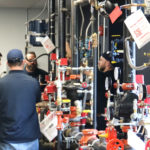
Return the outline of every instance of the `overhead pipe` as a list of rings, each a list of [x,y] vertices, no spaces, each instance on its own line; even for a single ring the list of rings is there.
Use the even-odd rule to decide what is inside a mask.
[[[135,82],[136,74],[135,70],[130,67],[127,60],[126,56],[124,55],[123,72],[123,82],[126,83],[131,83]],[[130,56],[134,65],[135,65],[136,61],[136,48],[135,43],[136,42],[132,41],[129,43],[132,50],[131,52],[130,50]],[[125,40],[125,38],[130,36],[130,34],[125,25],[125,23],[123,27],[123,32],[124,38]],[[126,11],[126,17],[131,14],[131,11]],[[131,3],[131,0],[126,0],[125,3],[127,4]],[[125,42],[123,46],[125,51],[125,52],[124,54],[126,53],[126,49]]]
[[[66,43],[65,45],[66,41],[65,30],[66,25],[65,18],[65,10],[64,12],[65,4],[65,0],[58,0],[58,44],[59,58],[64,58],[66,54]],[[58,143],[57,144],[57,148],[58,150],[62,150],[62,131],[61,129],[59,130],[58,128],[58,134],[57,139]],[[57,107],[57,111],[60,111],[61,108],[59,104]]]
[[[59,27],[58,31],[59,35],[58,34],[58,39],[59,53],[60,57],[59,55],[60,58],[64,58],[66,54],[66,43],[65,45],[66,41],[66,31],[65,33],[66,29],[65,30],[66,26],[65,15],[65,11],[64,9],[66,6],[65,0],[58,0],[58,29]]]
[[[26,26],[26,33],[25,37],[26,41],[25,52],[25,56],[27,54],[28,50],[28,46],[29,44],[27,39],[28,33],[28,25],[30,24],[27,23]],[[27,12],[26,19],[26,23],[27,21],[28,22],[29,18],[28,20],[29,12],[28,7],[26,11]]]
[[[101,31],[99,30],[99,27],[100,27],[100,12],[98,11],[97,18],[98,18],[98,25],[97,25],[97,30],[98,30],[98,43],[100,43],[100,33]],[[100,45],[98,44],[98,57],[100,56]],[[98,59],[99,59],[99,58]]]
[[[74,5],[75,0],[71,0],[71,32],[72,30],[71,35],[71,41],[72,57],[72,66],[75,67],[79,67],[79,57],[80,59],[79,54],[79,29],[78,25],[79,25],[78,21],[79,21],[78,17],[79,13],[78,15],[79,11],[79,7],[78,5]],[[74,73],[78,73],[78,71],[74,71]]]
[[[49,38],[50,36],[50,0],[48,0],[48,7],[47,5],[48,9],[48,27],[47,34]],[[48,72],[49,74],[51,69],[50,60],[50,53],[48,56]]]
[[[51,14],[50,9],[50,0],[48,0],[48,7],[47,5],[48,13],[48,25],[47,34],[49,38],[50,36],[50,18],[51,20],[50,16],[50,12]]]
[[[50,37],[54,45],[55,45],[55,14],[56,16],[55,11],[55,0],[50,0]]]
[[[135,66],[135,60],[133,65],[133,62],[130,57],[130,52],[131,48],[130,47],[131,43],[130,45],[131,41],[131,37],[127,37],[125,40],[125,43],[126,55],[128,62],[128,63],[132,69],[137,70],[142,70],[147,68],[149,64],[150,63],[144,63],[144,64],[139,66]],[[132,50],[134,46],[134,49],[136,49],[136,45],[135,42],[133,42],[132,46]]]
[[[105,35],[106,31],[106,27],[105,29],[106,25],[106,19],[107,18],[103,17],[103,29],[104,27],[103,34],[103,44],[102,53],[106,52],[105,51],[106,46],[105,48],[106,44],[106,42],[105,44],[106,40],[106,33]]]
[[[70,15],[68,14],[66,18],[66,38],[67,42],[71,43],[70,42]]]
[[[74,5],[83,4],[84,3],[88,3],[90,1],[86,0],[75,0],[74,3]]]
[[[95,130],[97,127],[97,72],[98,58],[97,39],[97,34],[95,34],[96,25],[95,12],[94,8],[95,7],[91,6],[91,18],[90,20],[92,24],[91,25],[91,33],[92,33],[94,37],[92,39],[92,43],[93,59],[93,64],[94,68],[93,73],[94,78],[93,79],[93,126]]]
[[[55,0],[50,0],[50,4],[49,8],[50,6],[50,11],[49,16],[50,14],[49,18],[50,16],[50,38],[55,46],[55,15],[56,17],[55,8]],[[56,67],[56,63],[53,63],[55,64],[51,64],[54,65],[54,71],[52,71],[51,77],[52,75],[52,80],[55,80],[56,76],[56,69],[57,71]],[[56,50],[52,51],[55,53],[56,53]],[[51,67],[52,69],[51,70],[53,69],[52,66]],[[50,61],[49,64],[50,66]]]
[[[104,36],[106,39],[105,32],[104,22],[104,18],[101,14],[99,10],[98,13],[98,21],[99,19],[98,24],[99,35],[100,34],[98,37],[99,38],[98,43],[102,43],[100,44],[102,45],[98,44],[98,49],[99,53],[98,51],[98,57],[101,56],[105,49],[104,50],[104,46],[107,44],[104,44]]]
[[[110,49],[109,38],[109,34],[110,36],[109,31],[109,19],[108,18],[103,16],[103,29],[104,27],[103,32],[103,49],[102,53],[103,53],[107,50]]]
[[[82,39],[83,33],[84,22],[85,22],[83,11],[81,5],[80,6],[79,5],[80,9],[82,20],[80,31],[80,39]]]
[[[79,40],[79,52],[81,52],[83,47],[83,43],[82,45],[83,39],[83,30],[85,19],[82,7],[80,4],[79,9],[80,7],[81,19],[82,20],[81,23],[80,31]],[[83,81],[83,77],[81,80]],[[82,74],[82,72],[79,73]],[[84,106],[84,105],[83,104],[83,106]]]

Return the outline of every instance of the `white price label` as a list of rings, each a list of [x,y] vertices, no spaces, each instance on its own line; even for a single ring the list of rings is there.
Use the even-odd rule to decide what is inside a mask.
[[[55,112],[51,112],[45,119],[40,122],[40,129],[43,134],[49,141],[49,142],[53,140],[58,134],[57,127],[56,129],[57,125],[57,116]]]
[[[127,27],[136,43],[138,48],[140,49],[141,48],[149,42],[150,42],[150,25],[148,21],[141,10],[140,9],[138,10],[134,13],[132,14],[128,17],[127,17],[125,21],[124,21]]]
[[[54,45],[48,36],[47,36],[41,40],[41,44],[42,44],[47,53],[49,53],[56,48],[55,47]]]

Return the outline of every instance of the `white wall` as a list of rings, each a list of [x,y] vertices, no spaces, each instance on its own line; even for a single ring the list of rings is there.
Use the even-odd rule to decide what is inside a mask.
[[[5,8],[0,8],[0,51],[2,54],[3,55],[2,60],[2,64],[0,67],[0,74],[7,69],[6,64],[6,57],[9,50],[15,48],[21,49],[23,52],[24,55],[25,51],[25,40],[26,28],[25,24],[27,15],[27,13],[26,9]],[[47,71],[47,57],[45,56],[39,59],[39,67]],[[45,51],[42,47],[40,48],[36,48],[30,47],[29,50],[33,50],[36,52],[37,56],[40,54],[45,53]],[[32,10],[30,11],[29,12],[29,19],[33,17],[38,13],[41,11],[39,10]]]

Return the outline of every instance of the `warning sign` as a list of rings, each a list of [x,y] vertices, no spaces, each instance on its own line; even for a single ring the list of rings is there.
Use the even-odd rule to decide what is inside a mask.
[[[138,48],[140,49],[141,48],[149,42],[150,42],[150,25],[148,21],[141,10],[140,9],[138,10],[134,13],[132,14],[124,21],[127,27],[136,43]]]

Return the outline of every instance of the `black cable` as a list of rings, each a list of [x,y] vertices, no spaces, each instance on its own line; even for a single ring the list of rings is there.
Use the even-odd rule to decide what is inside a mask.
[[[45,55],[49,56],[49,54],[45,53],[43,54],[42,54],[35,58],[31,60],[28,60],[26,56],[26,59],[27,61],[32,62]]]

